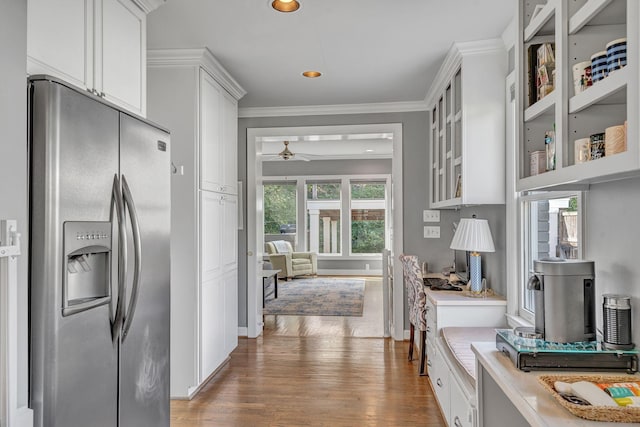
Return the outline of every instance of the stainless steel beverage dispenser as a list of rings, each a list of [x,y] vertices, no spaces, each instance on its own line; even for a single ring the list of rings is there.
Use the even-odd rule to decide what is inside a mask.
[[[535,319],[535,332],[541,334],[545,341],[567,343],[571,342],[592,341],[596,339],[595,312],[595,293],[594,262],[582,260],[558,259],[534,260],[534,272],[528,282],[528,288],[534,291]]]

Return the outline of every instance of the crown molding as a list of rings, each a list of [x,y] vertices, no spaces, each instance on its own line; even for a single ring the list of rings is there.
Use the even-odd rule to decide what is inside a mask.
[[[147,52],[147,67],[201,67],[211,74],[215,80],[237,100],[241,99],[247,92],[240,85],[215,58],[208,48],[176,48],[174,49],[149,49]]]
[[[143,11],[147,14],[161,6],[165,4],[167,0],[133,0],[134,3]]]
[[[313,106],[260,107],[246,107],[238,109],[238,118],[244,118],[267,117],[292,116],[329,115],[359,114],[380,113],[413,112],[416,111],[428,111],[427,104],[423,101],[410,101],[406,102],[398,102],[358,104],[323,105]]]
[[[435,96],[440,96],[443,90],[451,79],[453,74],[461,64],[464,57],[474,55],[478,55],[505,51],[505,45],[501,38],[467,42],[454,42],[448,52],[426,95],[425,100],[426,105],[433,105]]]

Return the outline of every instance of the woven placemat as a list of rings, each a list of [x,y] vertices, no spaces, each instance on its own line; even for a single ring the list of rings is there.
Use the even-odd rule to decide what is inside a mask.
[[[537,378],[546,390],[547,389],[560,404],[574,415],[588,420],[597,421],[628,423],[635,423],[640,422],[640,407],[616,407],[579,405],[565,400],[561,395],[557,393],[553,385],[557,381],[572,383],[580,381],[588,381],[594,383],[640,382],[640,376],[636,375],[616,376],[594,375],[542,375]]]

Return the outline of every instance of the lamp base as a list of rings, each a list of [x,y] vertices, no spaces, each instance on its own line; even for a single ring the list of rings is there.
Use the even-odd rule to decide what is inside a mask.
[[[470,271],[469,290],[474,293],[481,293],[483,289],[482,278],[481,257],[479,253],[475,252],[470,254],[470,258],[469,265]]]

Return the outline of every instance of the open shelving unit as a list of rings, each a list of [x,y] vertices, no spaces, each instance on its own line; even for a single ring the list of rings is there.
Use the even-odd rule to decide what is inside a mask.
[[[519,1],[519,27],[516,53],[518,72],[519,141],[517,145],[518,191],[555,188],[600,182],[640,174],[640,161],[638,137],[639,112],[638,105],[638,60],[639,56],[638,35],[640,1],[634,0],[576,0],[569,2],[562,0]],[[580,62],[588,61],[594,53],[605,50],[606,43],[623,37],[627,38],[627,65],[579,93],[574,93],[572,66]],[[529,87],[528,46],[544,42],[555,42],[555,88],[552,92],[537,102],[529,103]],[[576,165],[574,157],[574,141],[604,131],[607,127],[624,124],[627,120],[627,151]],[[556,169],[531,176],[529,156],[533,151],[544,150],[544,133],[555,126],[556,140]],[[532,18],[537,5],[539,10]]]

